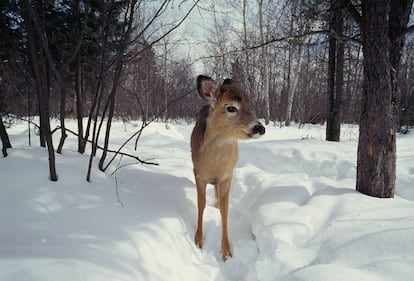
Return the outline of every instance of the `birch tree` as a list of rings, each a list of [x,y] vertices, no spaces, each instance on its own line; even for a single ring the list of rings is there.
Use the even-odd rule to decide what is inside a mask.
[[[263,76],[263,87],[264,107],[265,105],[264,111],[265,125],[269,124],[270,116],[270,110],[269,87],[270,80],[269,73],[269,62],[267,44],[265,44],[266,40],[265,32],[264,15],[263,0],[257,0],[259,13],[259,24],[260,38],[260,42],[263,46],[261,52],[262,50],[262,56],[263,66],[262,70]]]
[[[287,97],[287,103],[285,121],[285,126],[290,126],[292,114],[293,102],[294,96],[297,89],[299,78],[301,72],[302,66],[305,50],[305,45],[309,38],[305,37],[297,40],[298,48],[298,55],[296,65],[293,72],[293,78],[290,78],[290,83],[288,88]]]

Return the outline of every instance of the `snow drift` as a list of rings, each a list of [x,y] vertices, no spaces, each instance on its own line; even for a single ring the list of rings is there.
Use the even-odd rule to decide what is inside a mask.
[[[395,199],[372,198],[355,192],[357,127],[343,125],[341,143],[324,142],[324,126],[308,126],[304,128],[268,126],[262,139],[239,143],[240,158],[235,170],[230,198],[229,235],[234,257],[222,263],[220,251],[221,224],[218,210],[214,208],[214,188],[208,188],[208,203],[204,218],[204,243],[202,251],[193,242],[197,214],[196,195],[189,145],[189,137],[193,126],[182,123],[168,124],[154,123],[143,132],[138,151],[134,152],[131,144],[126,150],[160,164],[156,166],[141,165],[126,157],[117,160],[109,172],[103,174],[94,167],[91,184],[85,181],[88,156],[76,153],[76,139],[72,135],[68,138],[62,155],[57,155],[58,182],[48,181],[47,152],[36,144],[28,148],[26,124],[15,125],[8,130],[13,147],[9,152],[9,157],[0,159],[1,190],[0,205],[0,280],[37,281],[112,280],[249,280],[317,281],[330,280],[389,280],[414,281],[414,167],[413,134],[397,136],[397,185]],[[114,123],[110,145],[116,148],[137,129],[138,122],[125,123]]]

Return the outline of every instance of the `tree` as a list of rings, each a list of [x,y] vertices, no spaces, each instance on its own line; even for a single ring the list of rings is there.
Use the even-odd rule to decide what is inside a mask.
[[[5,127],[2,119],[2,115],[0,115],[0,138],[2,142],[2,151],[3,157],[7,157],[8,156],[7,149],[12,147],[10,141]]]
[[[364,78],[363,101],[360,122],[357,163],[357,176],[356,189],[360,192],[372,196],[383,198],[394,197],[396,172],[396,143],[394,109],[396,98],[395,72],[398,68],[403,45],[403,34],[406,29],[413,1],[385,0],[378,1],[372,0],[363,0],[361,8],[362,14],[361,16],[351,1],[347,1],[348,8],[358,23],[361,30],[364,60]]]
[[[292,115],[293,102],[299,79],[300,73],[301,75],[302,64],[304,57],[305,45],[308,39],[309,38],[305,38],[298,40],[297,45],[298,43],[298,57],[296,65],[294,71],[293,70],[294,77],[289,79],[290,82],[289,85],[287,93],[287,106],[285,120],[285,124],[286,126],[290,126],[291,119]]]
[[[55,157],[51,130],[50,127],[50,113],[49,109],[50,89],[50,85],[49,68],[44,46],[46,45],[45,39],[45,27],[42,23],[44,16],[45,10],[43,6],[43,2],[39,1],[33,3],[28,0],[22,1],[22,12],[27,33],[27,39],[29,47],[28,53],[29,52],[32,74],[36,83],[36,88],[39,101],[40,131],[44,138],[47,147],[49,158],[49,163],[50,181],[58,181],[55,164]]]
[[[125,20],[123,26],[123,36],[117,51],[118,54],[116,60],[116,67],[111,91],[107,101],[107,105],[109,105],[109,109],[106,129],[105,133],[105,137],[103,151],[99,164],[99,168],[103,171],[105,171],[109,164],[104,167],[104,164],[108,150],[110,131],[115,107],[115,103],[118,87],[118,85],[124,63],[124,55],[130,42],[130,38],[132,30],[135,8],[137,0],[132,0],[125,12],[124,18]]]
[[[333,13],[330,23],[329,46],[328,77],[328,85],[329,103],[326,131],[326,140],[331,141],[340,141],[341,109],[343,91],[344,48],[344,43],[342,38],[343,34],[343,30],[344,14],[343,9],[340,5],[342,1],[331,1],[331,5]]]
[[[269,61],[268,56],[267,45],[264,44],[266,41],[264,30],[264,15],[263,0],[257,0],[259,13],[259,23],[260,39],[260,43],[265,45],[262,48],[263,71],[263,87],[264,105],[265,125],[269,124],[270,114],[270,109],[269,86],[270,81],[269,72]]]
[[[310,22],[306,19],[301,17],[305,7],[301,1],[296,2],[291,2],[290,32],[289,30],[290,35],[298,33],[302,35],[295,38],[291,38],[287,40],[290,46],[289,45],[288,75],[286,104],[285,119],[285,126],[290,126],[292,115],[293,106],[295,95],[297,88],[302,69],[303,62],[305,53],[305,46],[309,40],[309,36],[305,34],[309,31]],[[296,65],[293,67],[293,58],[292,53],[296,46],[298,50],[297,53]],[[292,70],[290,68],[294,69]]]

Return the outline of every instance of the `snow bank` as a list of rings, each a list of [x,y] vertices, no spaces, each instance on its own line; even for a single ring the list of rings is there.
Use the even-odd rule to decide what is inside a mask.
[[[0,280],[11,281],[46,280],[92,280],[249,280],[317,281],[330,280],[414,280],[414,273],[411,268],[414,263],[414,169],[413,133],[397,137],[397,179],[396,196],[393,200],[372,198],[355,192],[357,130],[355,126],[343,125],[340,143],[324,142],[324,126],[313,126],[282,128],[268,125],[266,135],[262,139],[240,143],[240,158],[235,170],[230,198],[229,234],[234,257],[222,263],[220,251],[221,225],[219,212],[214,207],[214,190],[208,188],[208,205],[205,213],[203,250],[198,249],[193,242],[196,220],[196,197],[189,146],[192,125],[155,123],[146,129],[139,143],[138,152],[134,152],[133,143],[127,145],[126,151],[138,154],[142,159],[157,162],[160,166],[145,166],[125,157],[115,161],[111,171],[102,174],[94,167],[91,184],[85,181],[88,156],[76,153],[76,139],[71,135],[67,140],[63,155],[57,155],[58,182],[48,182],[46,151],[36,145],[27,147],[27,125],[18,125],[8,130],[14,148],[9,150],[9,157],[0,159],[1,190],[0,205]],[[110,146],[116,148],[139,127],[139,123],[114,123]]]

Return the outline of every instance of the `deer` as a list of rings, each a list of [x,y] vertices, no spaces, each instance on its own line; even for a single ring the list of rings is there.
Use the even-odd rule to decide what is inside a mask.
[[[227,222],[229,206],[229,196],[234,167],[238,159],[238,140],[253,139],[260,137],[265,133],[265,128],[258,120],[252,109],[251,100],[246,91],[236,85],[232,79],[225,79],[222,85],[218,85],[212,78],[200,74],[197,78],[197,89],[201,98],[208,103],[201,108],[196,117],[196,122],[191,135],[191,152],[197,192],[198,217],[195,235],[195,243],[201,250],[203,243],[203,215],[206,204],[206,188],[208,184],[214,185],[214,190],[216,201],[215,205],[220,211],[222,226],[221,252],[223,261],[232,256],[228,235],[228,226]]]

